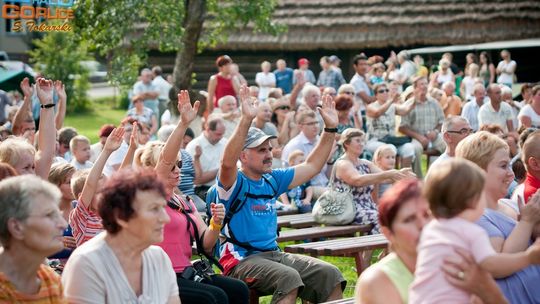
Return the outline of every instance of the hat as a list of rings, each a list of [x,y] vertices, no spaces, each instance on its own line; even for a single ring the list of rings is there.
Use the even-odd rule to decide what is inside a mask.
[[[337,62],[341,62],[341,61],[338,56],[334,55],[332,55],[329,57],[329,61],[333,63]]]
[[[309,60],[305,58],[302,58],[298,60],[298,66],[304,65],[305,64],[309,64]]]
[[[114,130],[115,126],[111,124],[105,124],[100,128],[99,133],[98,132],[99,137],[108,137],[111,133]]]
[[[254,127],[250,127],[244,144],[243,149],[254,148],[258,147],[259,146],[264,143],[267,139],[277,138],[276,136],[270,135],[265,134],[262,130],[259,129]]]

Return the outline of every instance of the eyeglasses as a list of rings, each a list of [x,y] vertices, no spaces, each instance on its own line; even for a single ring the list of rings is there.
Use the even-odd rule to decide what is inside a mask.
[[[176,167],[181,168],[182,168],[182,160],[178,160],[175,165],[174,164],[171,170],[172,173],[174,171]]]
[[[343,91],[345,92],[342,92],[342,94],[353,95],[354,95],[354,92],[347,91]]]
[[[302,123],[302,125],[304,125],[313,126],[319,124],[319,122],[317,121],[312,121],[314,122],[310,122]]]
[[[288,106],[280,106],[275,109],[277,110],[290,110],[290,107]]]
[[[377,93],[385,93],[390,91],[387,89],[380,89],[382,90],[378,90]]]
[[[472,133],[475,130],[468,128],[462,128],[462,129],[454,131],[449,130],[445,132],[459,134],[464,135]]]

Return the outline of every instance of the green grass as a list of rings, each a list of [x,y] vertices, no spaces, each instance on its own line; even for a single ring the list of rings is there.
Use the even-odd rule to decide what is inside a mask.
[[[91,143],[95,143],[99,140],[98,136],[98,132],[101,126],[109,123],[118,126],[123,117],[125,116],[127,110],[114,109],[110,103],[97,102],[93,101],[92,104],[92,111],[82,114],[72,113],[67,115],[63,126],[68,126],[76,128],[79,134],[87,136],[90,139]]]

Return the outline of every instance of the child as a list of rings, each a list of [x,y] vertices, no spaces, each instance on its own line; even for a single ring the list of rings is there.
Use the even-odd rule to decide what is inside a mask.
[[[395,169],[396,158],[397,152],[395,146],[389,144],[385,144],[380,146],[375,150],[374,154],[373,159],[375,163],[381,170],[386,171],[390,170]],[[381,198],[384,192],[392,186],[392,183],[381,183],[377,185],[378,187],[378,198]]]
[[[93,163],[89,161],[91,154],[90,143],[89,139],[85,136],[81,135],[77,135],[71,139],[69,144],[70,148],[70,152],[73,157],[71,163],[75,168],[77,170],[88,169],[92,167]]]
[[[418,247],[418,253],[414,280],[411,286],[409,298],[410,303],[469,303],[470,295],[466,291],[456,288],[448,282],[442,269],[443,261],[449,258],[455,259],[458,255],[455,251],[456,247],[468,251],[473,257],[476,263],[489,272],[496,278],[502,278],[510,275],[532,264],[540,264],[540,242],[536,242],[524,252],[510,253],[496,253],[491,244],[487,234],[482,228],[474,223],[484,213],[485,203],[483,192],[485,180],[484,172],[472,162],[462,159],[450,159],[442,162],[430,173],[430,177],[426,182],[424,193],[430,205],[431,210],[435,218],[423,228]],[[458,278],[464,279],[464,271],[456,273]]]
[[[293,209],[293,203],[297,207],[299,213],[306,213],[311,212],[312,208],[311,201],[313,194],[313,190],[311,186],[309,181],[288,191],[280,195],[280,198],[283,204],[291,206]],[[294,166],[304,162],[305,160],[305,153],[299,150],[295,150],[289,154],[288,161],[290,167]]]
[[[95,163],[86,175],[86,172],[74,175],[71,182],[71,187],[74,194],[77,199],[76,205],[69,215],[69,224],[72,228],[72,232],[78,246],[79,246],[101,232],[103,229],[100,216],[97,212],[98,204],[97,194],[107,179],[102,173],[106,162],[110,155],[120,147],[123,140],[124,128],[118,128],[113,130],[107,139],[103,148]]]
[[[385,70],[385,68],[383,64],[382,63],[378,63],[373,65],[373,74],[370,78],[370,81],[371,85],[379,84],[384,82],[384,78],[383,77]]]

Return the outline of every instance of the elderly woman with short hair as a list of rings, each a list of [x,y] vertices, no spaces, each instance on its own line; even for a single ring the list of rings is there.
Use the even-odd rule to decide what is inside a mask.
[[[64,270],[62,278],[65,288],[65,294],[69,302],[81,303],[180,303],[176,281],[170,260],[161,248],[153,245],[163,240],[164,225],[171,220],[165,210],[166,202],[164,185],[153,170],[139,170],[125,169],[115,173],[106,183],[102,191],[98,210],[105,231],[76,249],[71,256]]]
[[[345,190],[350,189],[356,206],[356,211],[354,223],[365,225],[372,224],[374,228],[369,232],[372,234],[380,233],[378,219],[377,207],[372,195],[375,185],[382,183],[390,183],[406,177],[410,177],[414,176],[410,168],[398,170],[394,170],[383,171],[370,161],[359,159],[364,147],[365,137],[363,131],[353,128],[343,131],[340,142],[345,151],[344,155],[336,161],[334,185],[339,190]]]
[[[60,211],[58,205],[62,194],[54,185],[35,176],[26,176],[9,177],[0,182],[0,254],[0,303],[65,303],[60,277],[49,267],[43,263],[46,257],[55,253],[63,248],[62,233],[67,224]]]

